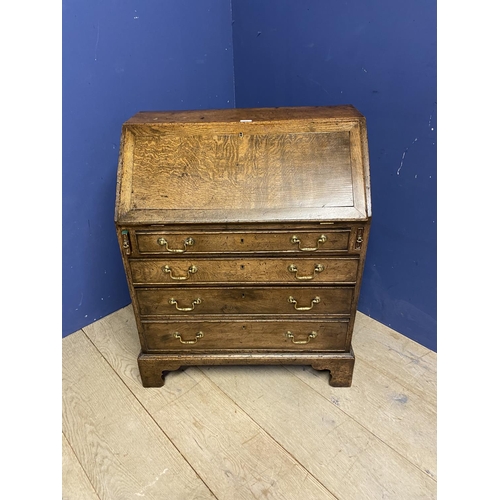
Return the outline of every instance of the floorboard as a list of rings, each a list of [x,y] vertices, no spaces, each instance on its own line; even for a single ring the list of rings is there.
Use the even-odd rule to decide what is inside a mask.
[[[290,371],[327,400],[370,432],[433,479],[437,478],[436,463],[436,410],[434,405],[416,393],[406,388],[357,356],[352,386],[348,390],[330,387],[328,383],[329,373],[300,367],[289,367]]]
[[[436,353],[363,314],[358,311],[356,317],[356,324],[353,337],[353,343],[356,355],[405,387],[436,406]]]
[[[290,372],[282,367],[247,367],[218,367],[202,368],[208,377],[244,410],[250,417],[303,465],[319,481],[339,498],[347,500],[366,500],[376,498],[398,500],[402,498],[415,499],[434,499],[435,482],[414,465],[336,406],[298,378],[290,376]],[[346,392],[350,389],[342,388],[336,392]],[[322,381],[329,387],[326,378]]]
[[[62,500],[100,500],[92,486],[64,435],[62,435],[62,481],[64,489]]]
[[[140,349],[132,309],[128,306],[65,338],[63,344],[63,498],[96,500],[147,499],[211,499],[228,500],[265,499],[301,500],[310,499],[366,500],[378,498],[404,500],[436,498],[436,354],[363,314],[358,312],[353,339],[356,360],[352,388],[333,388],[328,385],[329,374],[301,366],[215,367],[192,368],[169,374],[163,387],[146,389],[141,385],[136,359]]]
[[[308,498],[321,500],[336,498],[299,463],[215,385],[196,368],[169,374],[164,388],[145,390],[140,382],[136,359],[139,346],[135,326],[129,311],[123,311],[98,324],[94,324],[84,330],[105,357],[116,363],[114,367],[137,398],[210,488],[219,500],[267,498],[272,499],[302,500]]]
[[[63,343],[63,432],[92,485],[101,500],[129,500],[136,498],[156,500],[161,498],[178,499],[212,499],[213,495],[149,415],[84,334],[81,330],[66,338]]]

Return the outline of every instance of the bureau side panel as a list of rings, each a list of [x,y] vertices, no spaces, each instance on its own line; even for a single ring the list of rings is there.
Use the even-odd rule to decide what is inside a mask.
[[[356,282],[351,308],[350,316],[352,320],[349,325],[347,333],[345,351],[349,351],[351,347],[352,335],[354,327],[358,303],[366,257],[371,221],[371,217],[367,223],[357,225],[358,230],[362,230],[361,242],[358,251],[360,251],[359,258],[360,258],[357,273]],[[358,238],[356,235],[356,240],[351,243],[354,247],[357,245],[356,241]]]
[[[144,337],[142,325],[140,321],[140,312],[135,290],[132,284],[132,275],[130,267],[129,256],[132,251],[131,247],[129,230],[117,224],[116,227],[118,242],[126,276],[133,309],[140,340],[141,348],[144,351],[148,348]]]

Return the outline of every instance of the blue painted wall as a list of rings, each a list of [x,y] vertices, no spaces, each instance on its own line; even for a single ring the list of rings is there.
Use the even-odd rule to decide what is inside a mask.
[[[367,117],[371,167],[373,222],[359,306],[360,310],[431,349],[436,349],[436,0],[356,0],[344,1],[322,0],[232,0],[236,107],[353,104]]]
[[[130,300],[113,223],[116,176],[121,124],[139,110],[221,108],[234,106],[233,59],[231,25],[231,8],[229,0],[150,0],[141,2],[128,0],[63,0],[63,149],[62,154],[63,176],[63,337],[126,305]]]

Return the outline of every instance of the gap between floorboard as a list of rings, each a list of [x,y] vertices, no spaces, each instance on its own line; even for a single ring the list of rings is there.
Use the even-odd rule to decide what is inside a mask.
[[[220,500],[218,498],[208,485],[205,482],[192,465],[184,455],[166,433],[153,416],[144,405],[137,397],[134,393],[126,383],[121,376],[115,369],[87,334],[83,328],[82,330],[85,336],[92,345],[97,351],[111,369],[117,376],[129,392],[144,410],[150,418],[160,430],[165,437],[176,450],[193,471],[195,474],[206,487],[210,492],[216,500]]]

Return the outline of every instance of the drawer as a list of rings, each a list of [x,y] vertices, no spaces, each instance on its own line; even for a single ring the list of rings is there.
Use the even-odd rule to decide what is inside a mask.
[[[147,321],[141,322],[148,351],[209,350],[228,350],[241,349],[264,350],[268,349],[284,351],[321,351],[325,350],[344,351],[349,319],[330,321],[270,321],[260,320],[245,321],[241,320],[233,321],[208,320],[202,321],[175,321],[171,322]]]
[[[349,315],[355,287],[325,287],[321,288],[305,287],[277,287],[197,288],[137,288],[136,295],[141,316],[166,315],[178,315],[187,316],[209,314],[295,314],[319,315],[317,314]]]
[[[147,259],[130,260],[130,267],[134,286],[143,285],[219,283],[307,283],[311,282],[324,283],[345,283],[354,284],[356,280],[359,259],[355,257],[337,258],[318,257],[314,259],[305,258],[287,259],[258,258],[244,259]]]
[[[138,254],[147,255],[170,254],[168,255],[191,254],[249,253],[271,253],[275,252],[302,253],[348,251],[349,247],[350,228],[334,230],[322,231],[297,230],[254,232],[243,231],[219,232],[184,232],[136,231],[135,235],[137,244]]]

